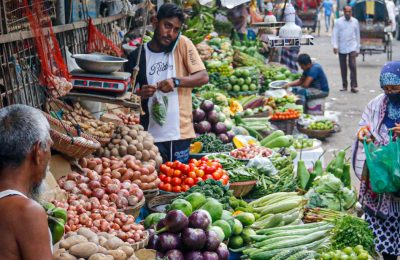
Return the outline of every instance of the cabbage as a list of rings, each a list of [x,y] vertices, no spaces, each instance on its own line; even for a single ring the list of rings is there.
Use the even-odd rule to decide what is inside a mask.
[[[314,188],[317,193],[322,193],[320,194],[327,193],[335,193],[339,191],[340,191],[343,186],[343,185],[340,179],[336,178],[333,174],[327,174],[322,176],[315,179],[315,183]]]
[[[308,207],[313,208],[321,207],[322,208],[328,208],[334,210],[340,211],[342,210],[340,198],[333,193],[326,193],[322,194],[318,193],[313,189],[310,189],[305,196],[306,199],[308,199]]]
[[[261,174],[268,176],[272,176],[277,174],[278,172],[271,161],[271,160],[265,157],[257,156],[249,161],[246,167],[251,168],[255,168]]]
[[[342,189],[340,193],[340,197],[342,201],[343,205],[343,208],[346,210],[351,209],[349,208],[353,207],[357,200],[357,197],[356,192],[345,187],[345,188]]]

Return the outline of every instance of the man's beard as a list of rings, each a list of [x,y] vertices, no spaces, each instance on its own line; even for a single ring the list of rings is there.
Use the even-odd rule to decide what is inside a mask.
[[[40,201],[40,197],[45,188],[45,186],[42,179],[39,183],[33,185],[30,190],[28,196],[30,198],[38,202]],[[45,177],[48,171],[49,172],[50,167],[49,163],[46,167],[45,174],[44,173]]]

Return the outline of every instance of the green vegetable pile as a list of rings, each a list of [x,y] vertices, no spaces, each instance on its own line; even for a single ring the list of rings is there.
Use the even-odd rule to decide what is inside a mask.
[[[218,181],[211,179],[205,180],[207,181],[197,183],[197,185],[191,187],[189,190],[182,194],[177,197],[176,199],[183,199],[188,195],[192,193],[197,192],[204,194],[207,198],[213,198],[219,201],[223,205],[225,209],[230,209],[229,199],[232,195],[230,190],[228,186],[224,186],[220,181]]]
[[[226,171],[228,171],[229,176],[230,180],[231,183],[236,182],[240,182],[244,181],[255,180],[257,177],[258,173],[256,169],[247,167],[240,161],[236,159],[229,155],[223,154],[213,154],[207,157],[211,160],[216,159],[221,163],[221,164]]]
[[[232,143],[225,144],[218,138],[213,134],[209,133],[207,134],[203,134],[199,136],[192,140],[192,143],[197,142],[201,142],[203,146],[202,148],[202,152],[205,153],[211,153],[228,152],[234,149]]]
[[[217,9],[214,7],[209,7],[198,4],[193,6],[193,14],[187,21],[186,26],[187,24],[187,29],[183,30],[183,34],[187,37],[192,40],[195,45],[203,41],[207,35],[214,31],[214,25],[213,27],[214,19],[214,13]]]
[[[297,179],[294,175],[294,166],[292,158],[289,156],[282,156],[278,153],[272,157],[271,160],[277,171],[278,169],[278,174],[270,176],[262,174],[258,174],[257,179],[257,185],[253,188],[251,192],[248,196],[251,198],[259,198],[266,195],[278,192],[286,192],[295,191],[297,186]]]
[[[375,254],[374,237],[372,230],[368,226],[367,222],[357,217],[350,215],[344,215],[336,220],[335,225],[332,231],[332,240],[331,238],[332,245],[332,249],[337,250],[342,249],[346,247],[354,247],[360,245],[371,254]]]

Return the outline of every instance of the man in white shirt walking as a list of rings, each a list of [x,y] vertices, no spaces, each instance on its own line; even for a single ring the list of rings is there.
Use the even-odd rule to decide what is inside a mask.
[[[334,54],[339,54],[339,58],[342,80],[342,87],[341,91],[347,91],[348,84],[347,77],[347,58],[350,71],[350,80],[351,92],[356,93],[358,92],[357,78],[356,67],[356,59],[360,51],[360,32],[358,20],[352,16],[352,9],[349,5],[343,8],[344,12],[344,17],[341,17],[335,22],[332,36],[332,40],[333,50]]]

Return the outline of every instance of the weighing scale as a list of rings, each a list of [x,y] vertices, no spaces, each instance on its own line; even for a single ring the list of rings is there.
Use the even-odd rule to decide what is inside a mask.
[[[83,70],[77,69],[71,72],[72,77],[71,81],[73,85],[73,90],[80,92],[101,94],[112,95],[114,96],[126,93],[130,86],[131,77],[131,73],[123,72],[115,72],[107,74],[101,74],[89,73]]]

